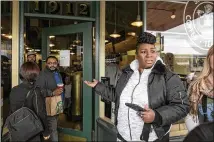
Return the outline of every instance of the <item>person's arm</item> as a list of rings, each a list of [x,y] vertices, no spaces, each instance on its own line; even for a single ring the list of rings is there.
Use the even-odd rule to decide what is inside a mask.
[[[40,89],[35,89],[35,93],[33,97],[33,106],[35,111],[37,115],[40,119],[44,127],[43,137],[44,135],[44,137],[48,137],[50,135],[50,131],[48,125],[47,115],[45,102],[45,98],[43,97],[42,97],[41,93],[42,93]]]
[[[36,81],[36,86],[40,87],[42,91],[42,95],[43,93],[44,97],[48,97],[53,96],[53,91],[51,91],[51,90],[47,88],[47,82],[45,81],[47,81],[45,76],[43,72],[41,72]]]
[[[91,87],[95,89],[95,93],[96,93],[102,97],[106,100],[111,102],[115,102],[116,98],[115,89],[116,88],[108,86],[94,79],[93,82],[88,81],[84,81],[84,83],[90,87]]]
[[[108,86],[100,82],[99,81],[95,87],[95,92],[106,100],[108,101],[115,102],[116,98],[115,89],[114,87]]]
[[[168,105],[162,106],[154,110],[155,112],[155,118],[154,122],[157,126],[161,126],[168,125],[172,124],[185,117],[189,112],[189,101],[184,87],[183,84],[180,79],[177,75],[173,75],[166,83],[166,98],[168,102]]]

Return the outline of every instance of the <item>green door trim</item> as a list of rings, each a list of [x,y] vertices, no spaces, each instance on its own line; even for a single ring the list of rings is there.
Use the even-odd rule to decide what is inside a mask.
[[[62,35],[78,33],[83,33],[83,80],[92,80],[92,23],[90,22],[86,22],[88,23],[84,23],[73,25],[64,26],[56,27],[44,28],[42,31],[42,56],[43,60],[45,60],[49,54],[49,46],[48,39],[50,35]],[[59,130],[64,133],[69,134],[73,136],[83,137],[87,139],[89,141],[91,141],[92,121],[92,88],[88,87],[83,83],[83,130],[81,131],[74,130],[69,128],[60,128]]]

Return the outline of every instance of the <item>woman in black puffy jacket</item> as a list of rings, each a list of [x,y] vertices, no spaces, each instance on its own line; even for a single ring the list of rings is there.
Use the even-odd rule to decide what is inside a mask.
[[[20,84],[12,88],[10,95],[10,113],[12,113],[21,108],[24,102],[26,107],[27,107],[34,111],[36,115],[40,118],[44,126],[44,130],[43,133],[36,136],[30,139],[29,141],[42,141],[43,137],[44,139],[48,139],[50,135],[50,133],[47,124],[47,118],[46,111],[45,100],[39,88],[38,89],[36,88],[35,90],[37,94],[37,95],[30,94],[26,101],[25,103],[25,101],[27,93],[31,90],[33,89],[35,80],[39,74],[40,70],[37,64],[30,62],[26,62],[21,66],[20,73],[20,78],[23,82]]]

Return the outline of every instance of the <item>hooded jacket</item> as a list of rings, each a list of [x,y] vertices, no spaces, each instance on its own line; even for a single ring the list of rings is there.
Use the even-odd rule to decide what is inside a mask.
[[[162,61],[158,60],[153,66],[152,70],[148,76],[147,88],[148,94],[148,104],[149,108],[153,109],[155,113],[155,120],[151,124],[158,138],[158,139],[162,139],[165,134],[169,131],[171,125],[184,117],[188,114],[189,110],[189,104],[187,95],[186,90],[183,85],[178,75],[168,70],[162,62]],[[128,82],[134,72],[132,68],[129,66],[122,70],[122,74],[118,80],[116,87],[107,86],[100,82],[95,86],[95,92],[100,95],[105,99],[109,101],[115,102],[115,125],[117,125],[118,116],[118,112],[120,104],[120,97]],[[142,133],[140,137],[141,141],[143,138],[144,130],[142,127]],[[119,135],[123,137],[120,133]],[[128,116],[123,116],[126,117]]]

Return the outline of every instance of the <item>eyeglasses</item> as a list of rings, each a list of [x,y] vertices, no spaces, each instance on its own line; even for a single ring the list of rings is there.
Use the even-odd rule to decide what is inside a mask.
[[[55,62],[49,62],[46,64],[51,65],[57,65],[59,63]]]

